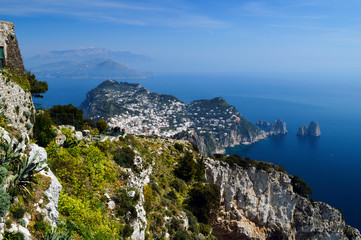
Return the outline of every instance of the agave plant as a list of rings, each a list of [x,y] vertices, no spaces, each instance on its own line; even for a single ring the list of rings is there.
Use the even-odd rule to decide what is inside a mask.
[[[53,227],[48,231],[47,231],[43,238],[43,240],[72,240],[73,238],[67,233],[62,233],[57,230],[57,228],[53,228]]]
[[[43,165],[45,161],[35,162],[33,161],[36,159],[37,155],[36,153],[35,155],[31,160],[27,155],[25,158],[18,166],[16,173],[12,180],[12,185],[14,188],[18,188],[20,191],[27,192],[30,196],[31,194],[27,187],[29,185],[32,183],[36,183],[34,176],[37,172],[38,173],[45,168],[41,166]]]
[[[20,147],[18,150],[18,143],[14,143],[14,145],[12,140],[11,139],[10,144],[6,139],[2,139],[2,140],[0,144],[0,150],[1,154],[0,161],[0,165],[6,166],[13,161],[19,158],[22,151],[22,150]]]

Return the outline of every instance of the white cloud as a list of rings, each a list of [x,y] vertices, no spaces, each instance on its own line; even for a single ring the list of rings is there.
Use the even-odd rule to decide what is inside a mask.
[[[3,3],[0,9],[0,14],[10,16],[19,16],[36,17],[50,15],[64,17],[69,17],[91,21],[102,21],[129,25],[142,26],[162,26],[174,28],[188,27],[193,28],[223,28],[227,27],[227,23],[202,14],[198,14],[177,5],[173,7],[165,7],[161,5],[152,4],[145,2],[138,1],[137,3],[131,2],[109,0],[105,1],[97,0],[64,0],[60,1],[48,0],[14,0]]]

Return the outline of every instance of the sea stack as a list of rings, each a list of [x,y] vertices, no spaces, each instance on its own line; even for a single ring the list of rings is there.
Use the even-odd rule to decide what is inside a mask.
[[[305,125],[301,126],[298,131],[297,134],[299,136],[308,136],[317,137],[321,135],[321,133],[320,128],[318,123],[314,121],[311,121],[308,127]]]
[[[278,119],[273,123],[271,124],[268,131],[269,135],[273,135],[286,134],[288,133],[286,126],[286,123],[281,120],[282,119]]]
[[[307,127],[308,126],[304,125],[300,127],[297,133],[298,136],[307,136],[308,132],[307,131]]]
[[[309,136],[313,136],[317,137],[321,135],[321,133],[320,128],[318,123],[314,121],[311,121],[309,125],[308,130],[307,132]]]

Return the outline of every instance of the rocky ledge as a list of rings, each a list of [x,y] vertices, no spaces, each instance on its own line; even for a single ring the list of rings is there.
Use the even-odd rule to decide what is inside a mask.
[[[344,220],[340,211],[322,202],[312,202],[294,192],[291,182],[291,175],[271,169],[268,171],[258,170],[254,167],[242,168],[235,165],[231,167],[229,164],[215,160],[206,159],[206,177],[209,182],[217,184],[221,190],[221,207],[213,225],[215,234],[218,239],[335,239],[361,239],[361,236],[358,230],[347,225]]]

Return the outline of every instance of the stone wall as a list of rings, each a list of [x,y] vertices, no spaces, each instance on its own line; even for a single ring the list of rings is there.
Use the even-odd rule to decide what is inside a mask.
[[[4,114],[10,121],[9,125],[10,125],[17,129],[30,133],[32,128],[32,123],[34,119],[34,111],[35,111],[30,92],[25,92],[20,86],[13,82],[7,79],[0,72],[0,113],[3,112]]]
[[[15,28],[13,23],[8,22],[0,21],[0,46],[5,48],[4,49],[5,61],[5,66],[11,68],[15,70],[19,73],[23,73],[25,70],[18,43],[15,33]]]

